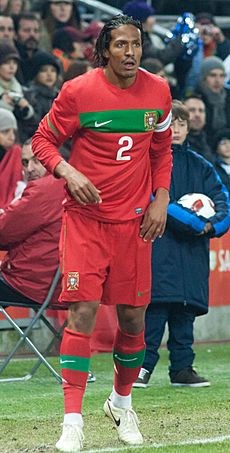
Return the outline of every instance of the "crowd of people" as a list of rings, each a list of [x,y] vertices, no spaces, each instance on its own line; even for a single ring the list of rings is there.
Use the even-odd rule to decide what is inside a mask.
[[[114,384],[111,394],[104,404],[104,412],[115,423],[119,439],[128,444],[143,444],[143,439],[136,414],[132,407],[131,386],[146,386],[159,357],[158,351],[167,321],[169,326],[170,380],[173,385],[207,386],[210,382],[194,372],[193,327],[195,317],[208,311],[209,239],[225,233],[229,227],[230,153],[229,55],[230,43],[208,12],[188,17],[193,26],[185,33],[174,33],[165,41],[154,34],[155,9],[143,1],[132,0],[124,4],[123,13],[104,24],[98,21],[84,22],[76,0],[49,0],[41,3],[40,13],[31,11],[29,2],[1,2],[0,18],[0,248],[7,251],[1,267],[0,281],[5,297],[41,302],[60,259],[62,275],[61,301],[68,310],[68,323],[62,339],[60,363],[62,370],[65,410],[62,436],[55,446],[61,451],[79,452],[84,444],[82,402],[87,382],[91,356],[90,341],[100,303],[116,305],[118,321],[114,342]],[[177,202],[182,195],[191,192],[200,192],[210,196],[215,204],[216,212],[210,220],[198,220],[195,212],[185,213]],[[191,281],[191,266],[196,274],[198,285],[195,291]],[[174,249],[173,260],[167,251]],[[58,239],[61,232],[60,249],[58,253]],[[38,269],[34,279],[34,268],[38,262]],[[62,204],[64,208],[61,226]],[[175,286],[175,274],[179,277]]]

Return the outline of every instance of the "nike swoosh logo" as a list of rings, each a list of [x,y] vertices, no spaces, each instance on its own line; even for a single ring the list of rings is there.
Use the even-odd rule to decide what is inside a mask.
[[[123,359],[121,358],[116,354],[113,356],[119,360],[119,361],[123,361],[127,362],[136,361],[137,359],[138,358],[127,359]]]
[[[102,122],[98,123],[100,122],[95,121],[95,126],[96,128],[101,127],[113,121],[111,120],[107,120],[109,121]]]
[[[117,427],[121,426],[120,425],[120,419],[116,419],[113,414],[111,409],[110,406],[109,402],[107,403],[108,405],[108,407],[112,417]]]
[[[73,360],[60,360],[60,364],[69,363],[75,363],[75,361]]]

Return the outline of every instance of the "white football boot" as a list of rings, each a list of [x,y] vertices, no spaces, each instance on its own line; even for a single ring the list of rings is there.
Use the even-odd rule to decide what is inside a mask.
[[[63,423],[63,429],[62,434],[60,438],[56,444],[56,447],[59,451],[71,453],[79,453],[80,451],[83,447],[84,436],[82,428],[76,423]]]
[[[119,408],[114,406],[109,397],[104,404],[103,408],[105,413],[114,423],[117,430],[119,439],[125,443],[130,445],[141,444],[143,443],[143,438],[140,432],[138,427],[139,423],[137,416],[135,412],[132,408],[128,409]]]

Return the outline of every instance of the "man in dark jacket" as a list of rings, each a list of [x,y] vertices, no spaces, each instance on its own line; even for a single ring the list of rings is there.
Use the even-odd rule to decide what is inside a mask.
[[[195,93],[200,95],[206,107],[206,124],[205,128],[207,135],[207,140],[210,146],[212,147],[214,135],[221,129],[226,127],[230,129],[230,90],[224,88],[225,72],[225,68],[221,59],[215,56],[204,58],[201,65],[200,76],[200,81]]]
[[[170,359],[169,374],[172,386],[180,386],[201,387],[210,385],[208,380],[198,375],[192,367],[195,356],[193,349],[193,326],[196,316],[206,314],[208,310],[209,251],[210,238],[222,236],[229,228],[230,222],[228,193],[222,184],[212,164],[191,150],[185,140],[188,133],[189,114],[185,106],[179,101],[173,101],[172,117],[173,167],[170,191],[170,203],[168,209],[167,227],[162,238],[155,241],[153,245],[152,264],[152,285],[151,302],[146,312],[145,328],[146,353],[144,362],[138,378],[134,385],[136,387],[146,387],[159,358],[158,352],[164,332],[166,323],[168,323],[169,333],[167,345]],[[202,193],[208,196],[213,200],[215,207],[215,213],[211,218],[198,217],[195,211],[183,207],[178,201],[182,196],[189,193]]]
[[[208,160],[213,162],[214,157],[211,149],[207,141],[207,137],[205,129],[206,119],[206,108],[204,103],[200,96],[196,95],[191,95],[184,100],[184,104],[185,104],[189,112],[189,116],[190,128],[187,138],[190,145],[193,150],[200,154]]]

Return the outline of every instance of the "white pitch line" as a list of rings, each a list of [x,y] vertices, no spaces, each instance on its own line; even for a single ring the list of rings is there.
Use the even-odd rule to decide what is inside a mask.
[[[106,453],[111,452],[111,453],[127,451],[128,450],[136,450],[142,448],[154,448],[156,449],[164,447],[171,447],[175,446],[192,445],[205,444],[220,443],[226,440],[230,439],[230,435],[222,435],[224,436],[213,437],[215,438],[194,439],[180,442],[172,443],[157,443],[147,444],[132,446],[128,446],[113,448],[92,449],[90,450],[83,450],[82,453]]]

